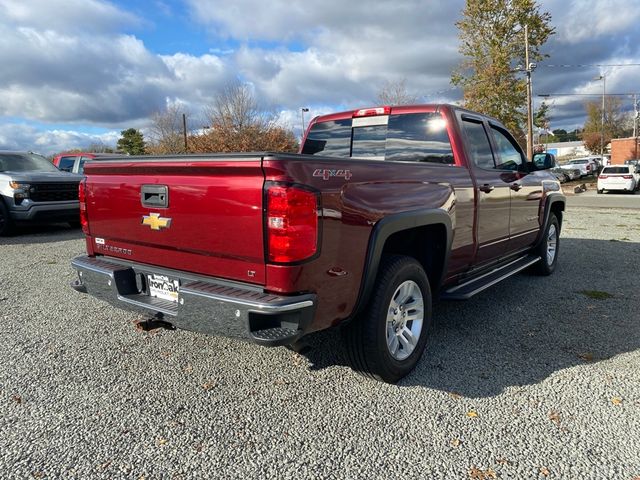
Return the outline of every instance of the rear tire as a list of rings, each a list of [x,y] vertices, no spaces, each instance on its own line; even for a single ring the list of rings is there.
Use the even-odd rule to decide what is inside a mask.
[[[533,253],[541,257],[541,260],[532,266],[531,272],[537,275],[546,276],[551,275],[555,270],[557,263],[560,243],[559,239],[560,233],[560,227],[558,219],[554,213],[550,213],[548,221],[540,244],[534,248]]]
[[[347,325],[343,332],[347,354],[353,369],[366,376],[389,383],[395,383],[411,371],[422,356],[432,325],[432,305],[431,292],[427,276],[419,262],[412,257],[395,255],[389,255],[382,259],[369,305],[364,312]]]
[[[0,236],[5,236],[10,234],[13,227],[13,223],[9,215],[8,210],[4,202],[0,196]]]
[[[602,189],[598,189],[597,192],[597,194],[602,194],[604,190]]]

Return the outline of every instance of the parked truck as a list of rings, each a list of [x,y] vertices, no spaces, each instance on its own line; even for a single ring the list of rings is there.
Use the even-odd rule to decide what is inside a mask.
[[[565,201],[557,179],[543,166],[527,160],[513,136],[497,120],[447,104],[361,109],[317,117],[310,122],[299,154],[249,153],[103,159],[85,164],[86,179],[80,184],[81,223],[86,237],[87,254],[72,260],[78,275],[73,288],[123,308],[149,312],[178,327],[203,333],[244,338],[264,346],[297,345],[306,334],[333,327],[342,328],[347,352],[355,371],[392,383],[409,373],[421,357],[432,326],[432,299],[464,300],[524,269],[546,276],[556,269]]]

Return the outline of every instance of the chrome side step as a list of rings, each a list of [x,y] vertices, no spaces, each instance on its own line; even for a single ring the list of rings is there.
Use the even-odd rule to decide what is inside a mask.
[[[466,300],[488,288],[534,264],[541,260],[541,257],[533,255],[527,255],[516,259],[485,274],[457,285],[441,293],[440,298],[443,300]]]

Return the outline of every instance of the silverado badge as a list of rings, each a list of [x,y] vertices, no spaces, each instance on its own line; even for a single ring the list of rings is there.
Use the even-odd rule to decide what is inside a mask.
[[[153,230],[160,230],[163,228],[169,228],[171,224],[171,218],[161,217],[159,213],[152,213],[149,215],[144,215],[142,221],[142,225],[148,226]]]

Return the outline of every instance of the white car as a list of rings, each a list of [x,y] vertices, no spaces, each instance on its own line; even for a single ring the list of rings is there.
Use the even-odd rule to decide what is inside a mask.
[[[632,165],[618,165],[614,166],[608,166],[604,168],[598,177],[597,184],[597,194],[603,193],[606,190],[615,190],[632,192],[640,188],[640,175]]]
[[[593,175],[597,170],[597,163],[593,159],[589,158],[581,158],[572,160],[567,163],[560,166],[561,168],[566,169],[579,169],[581,177],[589,175]]]

